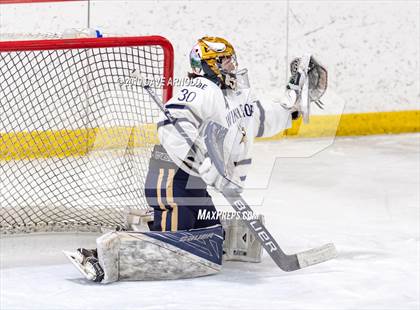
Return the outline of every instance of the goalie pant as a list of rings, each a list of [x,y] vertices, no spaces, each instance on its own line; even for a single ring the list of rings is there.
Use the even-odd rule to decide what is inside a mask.
[[[156,145],[152,153],[145,185],[145,193],[148,204],[154,209],[154,222],[148,225],[151,231],[173,231],[203,228],[220,224],[219,219],[198,219],[199,212],[212,214],[216,210],[211,197],[206,188],[207,186],[201,178],[193,176],[185,172],[172,162],[165,150],[162,146]]]

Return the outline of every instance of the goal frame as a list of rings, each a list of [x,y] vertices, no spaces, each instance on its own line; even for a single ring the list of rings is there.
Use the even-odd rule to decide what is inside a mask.
[[[79,50],[88,50],[92,49],[134,47],[158,47],[161,49],[160,54],[164,58],[160,60],[160,66],[159,74],[163,79],[159,87],[162,91],[162,100],[166,103],[172,96],[173,92],[174,50],[172,44],[165,37],[154,35],[156,36],[141,36],[92,38],[68,38],[29,40],[16,40],[0,41],[0,53],[7,53],[54,51]],[[107,224],[103,225],[98,222],[89,220],[83,221],[79,219],[75,220],[69,220],[65,219],[58,222],[48,222],[40,220],[41,225],[30,223],[31,224],[22,223],[22,226],[8,230],[7,225],[0,225],[0,234],[7,233],[11,233],[56,232],[93,231],[95,232],[102,227],[108,227]],[[95,205],[93,211],[98,210]]]
[[[163,101],[166,102],[172,97],[173,89],[172,85],[169,80],[173,78],[174,64],[174,50],[172,45],[169,40],[161,36],[142,36],[120,37],[92,38],[73,38],[65,39],[31,40],[9,41],[0,41],[0,52],[38,51],[45,50],[56,50],[100,48],[139,46],[160,46],[162,49],[164,54],[163,75],[164,79],[163,88]]]

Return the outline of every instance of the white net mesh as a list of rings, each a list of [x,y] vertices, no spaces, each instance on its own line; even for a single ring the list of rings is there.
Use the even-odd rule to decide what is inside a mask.
[[[53,230],[96,230],[102,227],[121,229],[124,225],[124,211],[129,208],[142,208],[146,206],[143,189],[151,148],[157,142],[154,125],[159,111],[142,87],[128,87],[122,82],[129,80],[133,70],[150,79],[168,78],[171,71],[164,68],[172,54],[166,53],[159,43],[147,42],[140,38],[131,41],[128,46],[121,46],[125,38],[107,38],[107,47],[100,47],[106,39],[83,39],[70,48],[69,41],[74,44],[75,40],[53,40],[50,48],[44,46],[49,42],[40,40],[43,50],[37,50],[37,43],[33,43],[30,51],[24,42],[0,43],[0,216],[2,233]],[[162,99],[164,92],[162,87],[156,86],[155,91]],[[88,42],[85,48],[80,42]]]

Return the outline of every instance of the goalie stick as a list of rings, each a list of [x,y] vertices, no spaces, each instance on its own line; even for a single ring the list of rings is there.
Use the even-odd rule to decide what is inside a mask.
[[[248,219],[242,215],[241,218],[246,224],[259,241],[278,267],[285,271],[293,271],[329,260],[336,257],[337,253],[334,244],[329,243],[319,247],[294,254],[285,254],[273,237],[259,219]],[[194,152],[196,151],[195,144],[186,133],[162,102],[153,92],[149,85],[145,85],[144,88],[158,107],[165,115],[169,122],[171,122],[181,136],[183,137]],[[251,208],[241,195],[231,188],[227,187],[227,189],[223,190],[222,194],[231,205],[235,211],[241,214],[249,214],[253,213]],[[227,182],[233,183],[223,175]],[[220,163],[215,162],[215,165],[220,167]],[[209,157],[213,160],[212,156],[209,151]]]

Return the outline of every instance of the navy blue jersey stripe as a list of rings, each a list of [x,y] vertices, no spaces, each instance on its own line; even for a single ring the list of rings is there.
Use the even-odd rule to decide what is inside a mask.
[[[200,124],[202,123],[202,119],[192,111],[190,107],[182,104],[177,104],[171,103],[164,106],[168,109],[181,109],[181,110],[185,109],[189,111],[193,116],[198,123]]]
[[[265,113],[265,111],[262,106],[259,100],[255,100],[257,101],[253,101],[257,104],[257,106],[260,112],[259,123],[259,127],[257,135],[257,137],[259,137],[263,136],[264,132]]]
[[[243,165],[247,165],[251,164],[252,160],[251,158],[247,158],[249,159],[244,159],[240,161],[236,162],[234,162],[235,167],[236,166]]]

